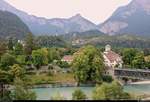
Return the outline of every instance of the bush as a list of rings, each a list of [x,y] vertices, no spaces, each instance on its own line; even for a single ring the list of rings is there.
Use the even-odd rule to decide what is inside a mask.
[[[55,95],[51,96],[51,100],[64,100],[65,99],[58,91]]]
[[[85,100],[86,99],[86,95],[79,89],[76,89],[72,94],[72,99],[75,100]]]
[[[10,54],[6,53],[3,55],[2,54],[1,61],[1,67],[5,69],[3,70],[9,70],[7,69],[10,65],[11,66],[16,63],[16,60],[14,56]]]
[[[102,80],[109,83],[113,81],[113,80],[112,76],[108,75],[106,75],[102,77],[104,79]]]

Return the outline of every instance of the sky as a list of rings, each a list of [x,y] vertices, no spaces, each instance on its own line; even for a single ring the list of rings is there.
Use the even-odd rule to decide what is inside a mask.
[[[112,14],[118,7],[123,6],[128,4],[131,0],[4,0],[6,1],[10,4],[19,9],[33,15],[40,17],[44,17],[49,19],[54,18],[68,18],[73,16],[77,14],[81,14],[82,16],[96,24],[98,24],[104,22],[107,18],[111,16]]]

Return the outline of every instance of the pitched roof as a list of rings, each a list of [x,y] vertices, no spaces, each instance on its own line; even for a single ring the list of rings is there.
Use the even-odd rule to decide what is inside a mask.
[[[62,60],[68,61],[72,61],[73,60],[73,56],[71,55],[67,55],[63,57]]]
[[[120,58],[122,57],[118,54],[112,51],[107,51],[109,52],[105,52],[104,54],[109,60],[111,62],[117,61],[118,58]]]

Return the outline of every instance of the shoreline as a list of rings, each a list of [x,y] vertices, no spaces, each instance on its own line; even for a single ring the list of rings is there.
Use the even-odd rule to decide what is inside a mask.
[[[150,84],[150,81],[139,81],[141,82],[136,82],[128,83],[131,85],[139,85],[146,84]]]
[[[72,83],[68,84],[64,83],[66,84],[43,84],[33,85],[29,86],[29,89],[44,88],[55,88],[68,87],[93,87],[96,85],[94,84],[82,84],[78,86],[76,85],[78,84],[70,84]],[[6,87],[9,87],[10,90],[13,90],[14,88],[14,86],[12,85],[10,85]]]

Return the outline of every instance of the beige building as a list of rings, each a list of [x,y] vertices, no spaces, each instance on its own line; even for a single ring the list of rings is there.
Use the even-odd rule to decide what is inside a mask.
[[[123,63],[122,58],[120,55],[111,50],[111,46],[110,45],[106,45],[105,47],[105,51],[103,53],[104,63],[106,67],[106,74],[113,75],[114,75],[114,68],[122,68]]]

